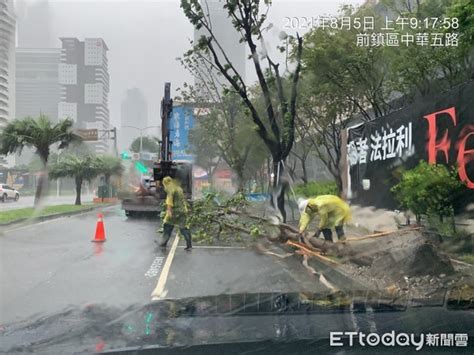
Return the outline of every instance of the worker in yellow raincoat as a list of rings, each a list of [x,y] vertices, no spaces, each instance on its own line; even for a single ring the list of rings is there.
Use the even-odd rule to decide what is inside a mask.
[[[162,182],[166,195],[166,213],[164,218],[163,235],[164,240],[161,246],[166,247],[175,226],[179,227],[180,232],[184,237],[186,241],[186,245],[185,250],[190,250],[192,247],[191,234],[187,226],[188,206],[182,189],[176,181],[170,177],[165,177]]]
[[[301,236],[305,232],[308,226],[314,218],[318,215],[320,219],[319,225],[314,237],[319,237],[320,233],[323,233],[325,240],[332,241],[332,233],[331,229],[335,228],[339,240],[345,240],[343,225],[349,221],[351,217],[351,214],[349,205],[339,197],[332,195],[321,195],[314,198],[306,199],[305,200],[301,199],[298,204],[301,215],[299,223],[299,231]]]

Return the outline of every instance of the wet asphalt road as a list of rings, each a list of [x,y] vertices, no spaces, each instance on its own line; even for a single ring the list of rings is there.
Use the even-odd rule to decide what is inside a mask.
[[[55,313],[69,306],[81,307],[93,304],[124,307],[149,302],[157,285],[161,284],[161,298],[178,298],[249,292],[298,291],[321,292],[327,290],[302,268],[300,264],[270,256],[257,254],[252,250],[240,248],[203,247],[197,246],[190,252],[185,252],[183,240],[179,245],[171,240],[166,251],[158,247],[157,220],[127,219],[118,206],[104,210],[104,218],[107,241],[103,244],[91,243],[97,220],[96,212],[49,221],[34,225],[0,232],[0,303],[0,325]]]

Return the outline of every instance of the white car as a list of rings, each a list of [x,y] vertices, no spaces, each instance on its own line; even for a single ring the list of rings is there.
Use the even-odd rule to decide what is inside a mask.
[[[9,198],[15,201],[18,201],[20,196],[19,192],[13,188],[6,184],[0,184],[0,199],[2,202],[6,202]]]

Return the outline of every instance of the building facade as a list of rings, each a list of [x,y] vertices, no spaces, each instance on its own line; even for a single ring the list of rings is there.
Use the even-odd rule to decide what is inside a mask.
[[[137,88],[133,88],[126,91],[126,95],[121,104],[121,123],[120,146],[121,150],[129,150],[130,146],[134,139],[140,136],[140,130],[136,129],[139,128],[144,129],[148,123],[148,109],[145,97],[141,90]],[[148,131],[145,130],[141,133],[145,136],[152,133],[151,129]],[[138,128],[125,127],[127,126],[132,126]],[[158,132],[155,127],[155,132]]]
[[[15,117],[14,99],[15,85],[14,77],[15,59],[14,53],[15,43],[15,18],[13,10],[13,4],[11,0],[0,0],[0,128],[6,125],[7,121]]]
[[[101,132],[109,128],[109,110],[108,106],[109,80],[107,52],[108,47],[102,38],[86,38],[83,42],[75,38],[61,38],[62,48],[59,69],[59,82],[61,86],[61,100],[58,106],[58,115],[59,119],[69,118],[73,119],[77,128],[84,129],[99,129],[99,141],[87,143],[98,153],[106,153],[109,149],[109,143]]]

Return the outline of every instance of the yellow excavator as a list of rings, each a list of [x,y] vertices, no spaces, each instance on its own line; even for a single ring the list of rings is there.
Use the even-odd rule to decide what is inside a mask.
[[[185,161],[173,160],[172,147],[172,142],[170,139],[170,125],[173,109],[173,101],[170,94],[171,87],[171,83],[167,82],[164,89],[164,96],[161,103],[161,125],[162,135],[160,145],[160,153],[159,160],[153,163],[153,176],[146,176],[142,177],[139,188],[134,197],[126,198],[122,199],[122,208],[125,212],[127,216],[132,217],[137,215],[150,214],[159,215],[161,210],[161,204],[166,196],[161,183],[164,177],[169,176],[177,180],[180,184],[187,199],[191,201],[193,188],[192,179],[192,163]]]

